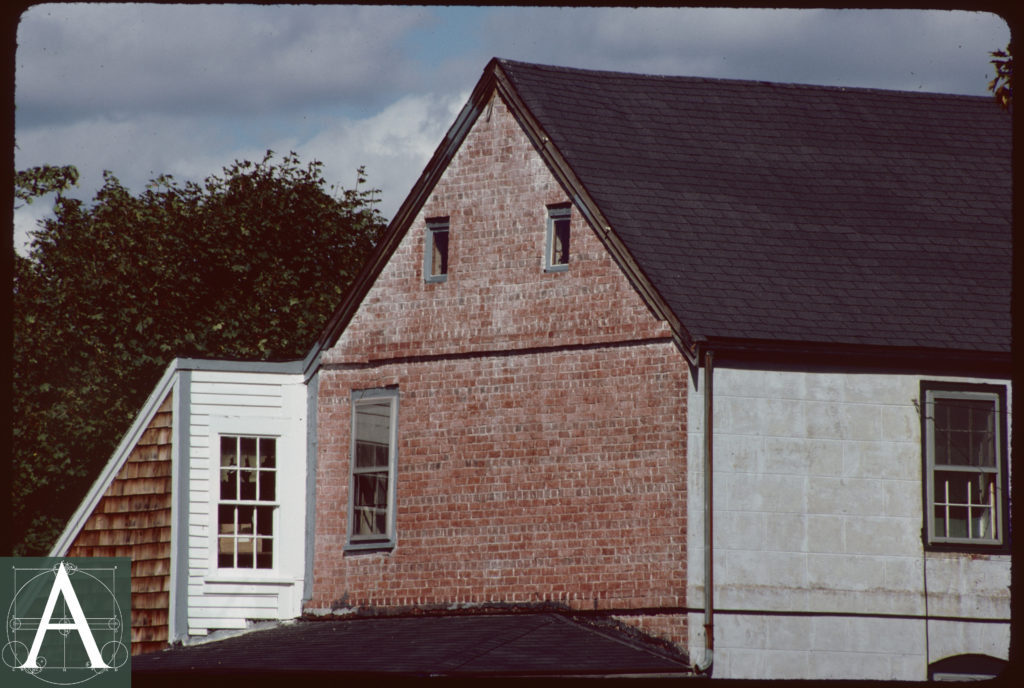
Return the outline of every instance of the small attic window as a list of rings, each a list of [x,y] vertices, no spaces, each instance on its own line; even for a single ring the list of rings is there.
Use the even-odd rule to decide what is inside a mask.
[[[570,225],[571,207],[567,204],[548,207],[548,214],[546,234],[545,270],[550,272],[567,270],[569,262],[570,232]]]
[[[427,221],[425,241],[424,270],[424,277],[426,282],[442,282],[446,280],[448,268],[449,224],[448,218],[440,218]]]

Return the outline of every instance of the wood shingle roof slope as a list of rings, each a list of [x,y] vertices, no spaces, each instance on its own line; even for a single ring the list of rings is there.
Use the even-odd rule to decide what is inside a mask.
[[[1011,260],[1011,117],[989,98],[681,77],[661,77],[563,68],[497,60],[518,96],[571,168],[638,265],[694,341],[747,340],[1009,352]]]
[[[320,339],[320,351],[336,340],[495,89],[505,98],[544,158],[655,312],[668,320],[685,352],[693,359],[701,347],[878,355],[982,357],[1008,367],[1010,354],[1011,228],[1011,118],[992,98],[700,78],[653,76],[538,65],[496,58],[489,63],[469,100],[392,222],[378,250]]]

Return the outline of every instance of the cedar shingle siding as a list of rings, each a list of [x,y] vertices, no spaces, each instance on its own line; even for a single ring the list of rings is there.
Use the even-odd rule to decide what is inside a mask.
[[[131,557],[132,591],[132,655],[159,650],[167,646],[170,578],[171,520],[171,453],[172,397],[169,393],[125,463],[69,549],[67,556]]]

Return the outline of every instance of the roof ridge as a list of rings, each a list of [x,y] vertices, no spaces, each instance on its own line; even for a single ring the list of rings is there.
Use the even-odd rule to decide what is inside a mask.
[[[977,95],[932,91],[918,91],[865,86],[851,86],[780,81],[686,74],[659,74],[647,72],[635,72],[528,62],[506,58],[494,57],[492,61],[512,69],[523,68],[570,74],[584,74],[596,77],[629,77],[647,80],[660,80],[695,83],[723,83],[739,85],[756,85],[769,88],[802,89],[817,91],[849,92],[862,94],[869,93],[923,97],[961,98],[973,100],[993,100],[991,95]]]

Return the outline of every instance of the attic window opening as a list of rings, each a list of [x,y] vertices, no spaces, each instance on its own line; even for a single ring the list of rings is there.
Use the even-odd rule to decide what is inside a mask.
[[[548,207],[548,213],[546,234],[545,271],[564,271],[568,269],[570,244],[570,231],[571,209],[568,204]]]
[[[274,523],[277,509],[276,460],[276,439],[270,437],[221,436],[220,441],[220,500],[218,506],[218,568],[269,569],[274,567]]]
[[[424,269],[425,282],[445,282],[448,271],[449,225],[448,218],[435,220],[428,220],[425,244]]]

